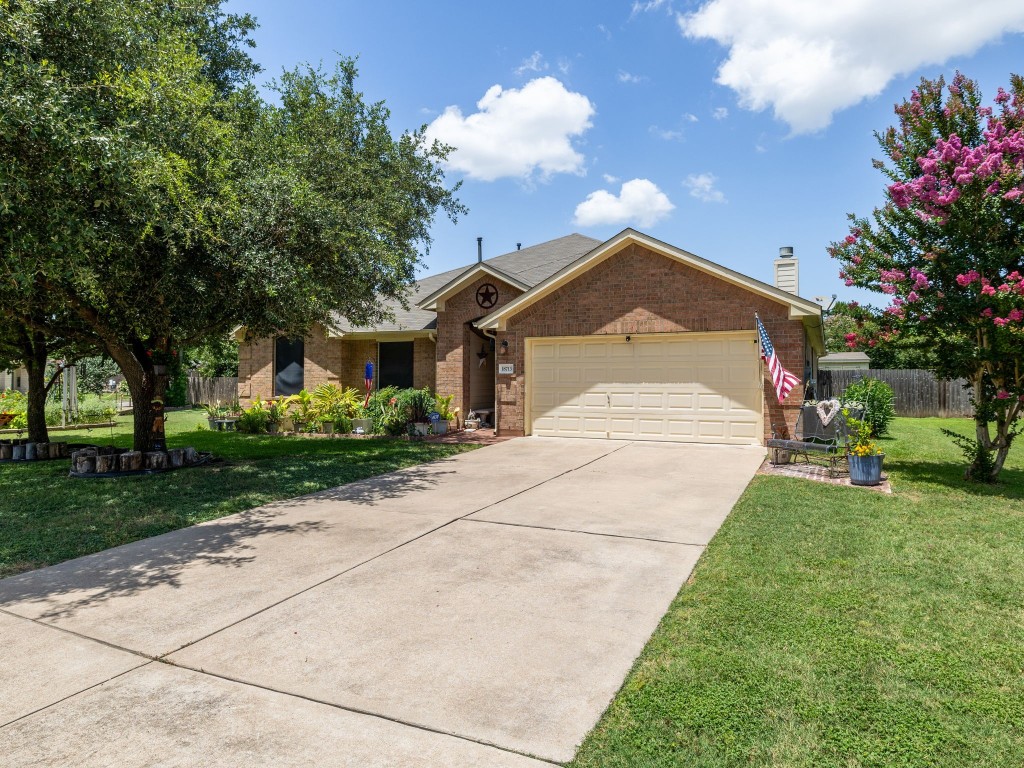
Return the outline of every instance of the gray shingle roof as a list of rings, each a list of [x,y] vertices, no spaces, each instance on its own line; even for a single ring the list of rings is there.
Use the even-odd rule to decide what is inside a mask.
[[[601,244],[599,240],[575,233],[570,235],[484,260],[490,265],[531,287],[541,282]],[[475,266],[475,262],[462,267],[422,278],[413,284],[408,297],[409,309],[403,309],[398,301],[386,301],[385,306],[394,314],[394,320],[371,327],[353,327],[341,316],[335,316],[334,328],[343,333],[377,331],[411,331],[432,330],[436,328],[436,312],[417,308],[415,303],[430,295]]]

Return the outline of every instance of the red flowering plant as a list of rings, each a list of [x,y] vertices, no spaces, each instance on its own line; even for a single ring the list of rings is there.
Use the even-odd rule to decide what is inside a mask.
[[[976,83],[957,73],[947,88],[944,79],[926,80],[895,110],[899,124],[876,136],[889,163],[874,161],[889,181],[885,203],[868,218],[852,216],[849,234],[830,248],[831,255],[842,263],[841,277],[847,284],[883,293],[890,299],[874,337],[880,341],[908,335],[935,352],[928,367],[940,378],[965,378],[971,383],[975,425],[974,437],[951,434],[969,457],[968,478],[992,482],[998,477],[1018,428],[1024,402],[1024,215],[1024,78],[1012,75],[1010,91],[999,89],[993,106],[984,106]],[[857,336],[847,341],[855,345],[865,341]]]

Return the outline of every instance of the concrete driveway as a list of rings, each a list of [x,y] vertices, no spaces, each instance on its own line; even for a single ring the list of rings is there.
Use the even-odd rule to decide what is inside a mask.
[[[0,581],[0,750],[6,765],[149,765],[532,766],[568,761],[606,707],[671,601],[764,457],[763,448],[749,448],[526,438],[255,510]]]

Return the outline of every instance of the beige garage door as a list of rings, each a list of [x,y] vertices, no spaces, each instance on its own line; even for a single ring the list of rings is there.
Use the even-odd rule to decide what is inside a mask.
[[[628,343],[625,336],[531,339],[527,341],[529,418],[534,435],[735,444],[756,444],[762,441],[762,375],[754,332],[633,335]]]

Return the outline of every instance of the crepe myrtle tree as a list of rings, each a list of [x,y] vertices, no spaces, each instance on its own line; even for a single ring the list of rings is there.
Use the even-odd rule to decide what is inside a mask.
[[[977,84],[958,72],[947,87],[944,79],[924,80],[896,110],[898,124],[877,137],[888,162],[874,161],[889,180],[884,204],[867,219],[851,215],[850,233],[829,250],[842,264],[840,275],[846,283],[888,295],[891,301],[875,334],[877,338],[917,337],[919,346],[935,349],[928,368],[941,378],[967,378],[972,389],[975,429],[973,437],[953,436],[969,458],[966,478],[993,483],[998,477],[1016,434],[1024,403],[1024,111],[1024,78],[1011,76],[1009,90],[999,89],[992,106],[984,105]],[[857,334],[850,340],[854,345],[862,341]]]

